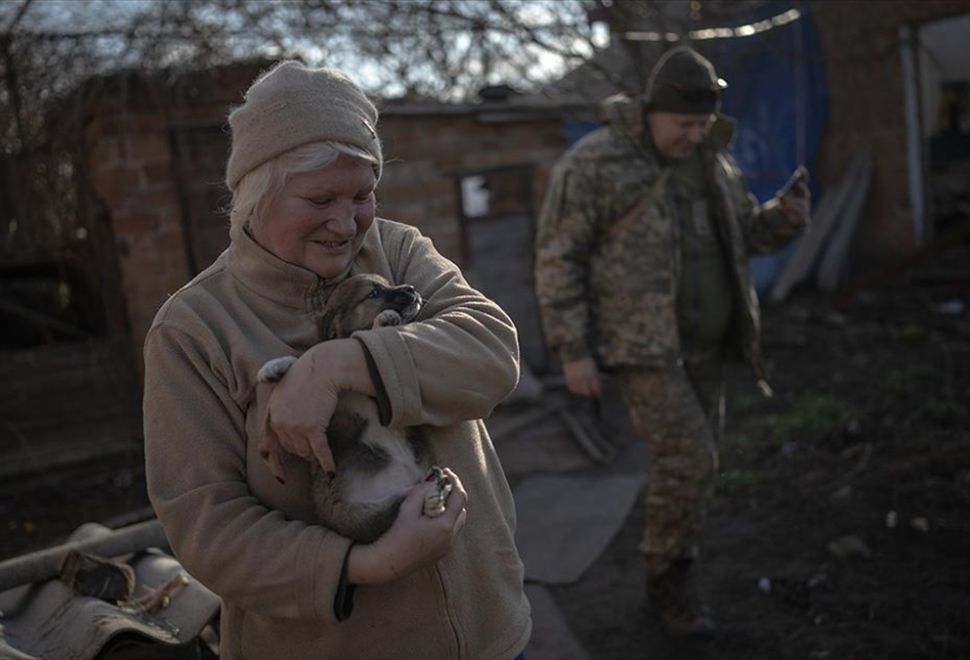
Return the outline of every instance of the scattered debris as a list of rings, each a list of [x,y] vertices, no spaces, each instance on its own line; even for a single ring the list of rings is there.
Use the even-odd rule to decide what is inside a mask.
[[[871,551],[864,541],[858,535],[847,535],[831,541],[827,546],[829,553],[841,559],[845,559],[858,556],[868,558],[872,555]]]
[[[928,337],[926,329],[920,325],[913,323],[909,323],[898,329],[898,335],[899,339],[911,344],[919,344],[925,342]]]
[[[893,529],[897,526],[898,522],[898,516],[896,511],[891,510],[887,512],[885,519],[885,524],[888,529]]]
[[[139,607],[150,613],[169,607],[173,594],[190,584],[190,577],[184,572],[179,572],[160,587],[152,591],[147,595],[139,599],[135,604]]]
[[[962,299],[956,298],[937,304],[935,307],[935,311],[941,314],[949,316],[961,316],[966,310],[966,304]]]
[[[848,439],[856,439],[862,436],[862,425],[858,418],[853,417],[846,422],[843,428],[843,435]]]
[[[827,590],[832,590],[833,586],[827,572],[822,571],[815,574],[806,582],[809,589],[823,588]]]
[[[842,502],[847,500],[851,498],[852,493],[852,489],[851,485],[847,485],[840,488],[830,495],[830,500],[833,502]]]
[[[833,311],[825,315],[826,322],[837,327],[845,327],[848,323],[848,319],[846,315],[836,311]]]
[[[928,533],[929,529],[929,525],[928,520],[924,517],[913,517],[910,522],[911,527],[916,530],[924,533]]]
[[[862,450],[862,455],[854,469],[855,472],[861,472],[867,469],[872,455],[872,442],[866,442]]]
[[[603,464],[609,463],[615,456],[616,450],[603,436],[599,429],[594,427],[584,427],[576,416],[564,407],[558,406],[554,411],[565,424],[571,433],[573,438],[582,449],[594,460]]]
[[[817,268],[819,274],[818,283],[821,288],[830,290],[839,283],[845,271],[848,247],[863,204],[867,198],[872,167],[870,154],[866,151],[859,151],[851,160],[842,179],[826,191],[813,211],[811,222],[805,235],[799,238],[792,256],[788,259],[770,291],[770,301],[783,302],[794,288],[811,277]]]
[[[833,230],[825,248],[825,252],[818,264],[816,282],[820,290],[833,291],[844,282],[849,266],[850,247],[868,195],[872,178],[873,164],[871,155],[866,149],[858,153],[852,162],[844,184],[849,188],[844,193],[844,202],[836,209],[837,225]]]

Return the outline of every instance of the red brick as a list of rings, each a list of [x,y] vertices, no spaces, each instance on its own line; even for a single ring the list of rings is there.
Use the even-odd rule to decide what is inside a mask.
[[[171,159],[171,154],[168,142],[164,135],[158,134],[140,134],[132,137],[130,141],[131,149],[130,158],[142,164],[150,164],[169,163]]]

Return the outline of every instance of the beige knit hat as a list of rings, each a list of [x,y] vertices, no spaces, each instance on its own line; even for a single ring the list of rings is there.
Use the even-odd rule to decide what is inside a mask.
[[[376,132],[378,112],[360,88],[343,72],[330,68],[310,68],[299,62],[290,60],[282,62],[258,78],[246,92],[244,103],[229,114],[232,137],[232,145],[226,173],[226,185],[233,191],[244,176],[257,167],[294,148],[314,142],[329,141],[345,143],[360,149],[374,157],[377,179],[381,176],[382,162],[381,144]]]

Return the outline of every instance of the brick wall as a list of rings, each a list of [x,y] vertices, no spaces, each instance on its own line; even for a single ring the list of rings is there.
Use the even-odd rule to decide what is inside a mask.
[[[560,119],[556,116],[485,123],[472,112],[455,115],[415,116],[405,111],[388,110],[383,114],[380,127],[387,162],[379,190],[380,215],[414,225],[434,240],[437,250],[461,265],[467,256],[463,253],[458,188],[459,178],[481,170],[522,165],[534,165],[533,208],[539,209],[552,164],[565,148]]]
[[[91,186],[109,211],[119,255],[122,282],[132,340],[137,354],[158,307],[197,271],[207,266],[223,238],[228,244],[228,224],[223,211],[230,198],[221,183],[229,138],[224,126],[228,108],[240,102],[244,91],[265,63],[257,63],[198,74],[171,82],[131,74],[93,82],[87,91],[87,116],[83,137]],[[438,251],[460,264],[464,261],[458,181],[459,176],[490,167],[533,165],[534,208],[538,209],[552,163],[565,147],[559,115],[554,111],[506,112],[501,119],[484,119],[476,105],[436,112],[425,107],[419,114],[400,107],[386,108],[379,123],[387,162],[378,194],[380,215],[417,226],[434,241]]]
[[[821,182],[832,182],[842,176],[852,155],[860,148],[869,148],[874,156],[872,189],[852,251],[855,268],[862,271],[897,260],[915,249],[913,214],[909,192],[904,88],[899,30],[903,26],[970,12],[970,0],[885,1],[881,0],[842,2],[819,0],[811,4],[822,43],[830,100],[829,120],[823,139],[819,163]]]
[[[185,221],[177,178],[177,163],[173,155],[173,128],[205,122],[223,122],[228,106],[240,102],[241,91],[259,68],[255,65],[242,65],[236,69],[207,72],[180,80],[173,84],[132,73],[91,81],[85,90],[87,119],[83,135],[90,184],[110,213],[120,264],[122,282],[132,340],[138,352],[155,313],[163,301],[190,278],[189,256],[185,243]]]
[[[198,155],[178,157],[178,127],[206,128],[215,146],[228,109],[241,100],[243,91],[265,63],[253,63],[203,73],[173,81],[147,80],[134,74],[97,81],[89,86],[88,117],[84,137],[91,183],[110,211],[116,239],[132,340],[138,348],[159,305],[191,276],[193,257],[197,269],[207,265],[186,244],[186,234],[199,212],[198,205],[186,202],[186,182],[208,182],[219,188],[225,154],[205,158],[207,171],[192,170],[202,167]],[[837,180],[854,151],[867,146],[874,154],[873,188],[852,253],[858,271],[894,260],[914,250],[914,232],[908,185],[904,94],[899,39],[899,26],[970,12],[970,0],[876,1],[864,2],[813,2],[812,7],[822,41],[831,106],[820,154],[819,173],[823,184]],[[552,164],[565,148],[560,114],[552,110],[526,112],[513,106],[498,115],[495,106],[430,109],[391,105],[384,108],[380,126],[387,162],[379,193],[380,215],[421,227],[444,255],[464,265],[458,178],[493,167],[532,165],[533,210],[538,210]],[[219,238],[224,218],[212,207],[206,236]],[[204,203],[215,207],[214,199],[228,200],[224,190]]]

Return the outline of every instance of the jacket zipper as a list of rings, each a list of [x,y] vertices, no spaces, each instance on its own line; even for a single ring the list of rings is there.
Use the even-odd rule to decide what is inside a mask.
[[[460,659],[464,657],[457,626],[455,623],[449,603],[448,592],[440,570],[436,562],[433,570],[443,595],[443,603],[446,615],[453,637],[457,653],[456,657]]]

